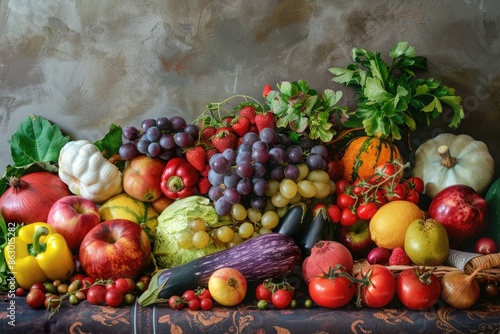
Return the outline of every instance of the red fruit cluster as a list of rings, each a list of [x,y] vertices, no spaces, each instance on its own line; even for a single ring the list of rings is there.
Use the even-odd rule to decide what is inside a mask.
[[[420,196],[424,189],[424,183],[422,179],[417,177],[412,177],[408,179],[402,179],[403,170],[409,165],[404,165],[397,161],[380,164],[375,169],[375,173],[370,177],[363,180],[357,179],[351,183],[343,178],[336,181],[336,203],[329,205],[327,211],[332,222],[339,223],[344,226],[349,226],[354,224],[359,219],[366,220],[370,220],[380,207],[386,203],[398,200],[405,200],[410,201],[418,205]]]
[[[174,310],[179,310],[183,309],[187,307],[189,310],[194,311],[200,310],[206,311],[210,311],[213,306],[213,299],[208,289],[209,288],[200,288],[200,287],[195,290],[191,289],[186,291],[180,296],[176,295],[172,295],[168,301],[169,306]]]

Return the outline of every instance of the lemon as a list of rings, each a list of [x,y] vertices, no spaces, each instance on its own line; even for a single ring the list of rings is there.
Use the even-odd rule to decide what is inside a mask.
[[[396,200],[388,203],[380,207],[370,221],[369,227],[371,238],[378,246],[392,250],[397,247],[404,248],[405,235],[408,227],[415,219],[424,219],[424,212],[415,204],[411,202],[403,200]]]

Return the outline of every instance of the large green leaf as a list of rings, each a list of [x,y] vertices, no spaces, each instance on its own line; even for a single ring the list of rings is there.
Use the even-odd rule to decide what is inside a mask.
[[[27,168],[34,164],[38,164],[43,168],[49,171],[55,171],[58,169],[52,164],[57,163],[59,156],[60,149],[69,141],[69,136],[64,136],[58,126],[52,124],[47,120],[39,116],[31,114],[25,121],[20,124],[17,130],[9,141],[11,149],[11,153],[14,164],[13,166],[19,168]]]

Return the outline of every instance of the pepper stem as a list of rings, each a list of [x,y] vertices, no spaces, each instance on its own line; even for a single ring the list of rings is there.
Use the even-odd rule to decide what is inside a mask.
[[[168,180],[167,184],[168,188],[172,191],[177,192],[183,189],[184,188],[184,184],[182,180],[179,176],[171,176]]]
[[[441,157],[441,165],[449,169],[453,167],[456,163],[456,158],[452,156],[447,145],[442,145],[438,148],[438,152]]]
[[[37,229],[33,235],[32,247],[30,252],[32,256],[35,256],[45,251],[46,249],[46,243],[44,243],[40,242],[40,238],[43,236],[47,236],[49,234],[49,230],[46,227],[42,226],[37,228]]]

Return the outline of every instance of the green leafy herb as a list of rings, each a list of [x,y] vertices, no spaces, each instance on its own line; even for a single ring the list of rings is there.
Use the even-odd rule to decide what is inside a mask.
[[[111,124],[109,132],[100,140],[94,142],[94,145],[102,152],[104,157],[112,162],[122,171],[123,171],[125,163],[124,161],[118,161],[119,156],[118,153],[119,149],[122,144],[122,129],[119,125]]]
[[[267,102],[270,109],[277,117],[276,127],[287,127],[295,131],[300,134],[305,134],[314,139],[319,139],[324,142],[328,142],[338,133],[334,127],[335,123],[332,114],[346,112],[346,108],[340,107],[336,105],[342,96],[342,92],[337,92],[327,89],[320,95],[307,84],[304,80],[291,82],[285,81],[278,85],[278,90],[270,91],[267,97]]]
[[[417,123],[429,125],[431,120],[440,116],[443,112],[444,104],[451,108],[454,114],[449,124],[450,127],[457,127],[465,115],[461,103],[461,97],[455,95],[455,90],[444,85],[439,81],[431,78],[427,79],[420,79],[416,77],[415,71],[428,70],[427,59],[421,56],[417,56],[413,47],[409,46],[407,42],[400,42],[390,50],[391,62],[390,66],[382,59],[379,52],[374,53],[362,48],[353,48],[352,57],[355,63],[350,64],[345,68],[332,68],[328,70],[334,75],[333,81],[354,88],[358,95],[357,110],[348,113],[349,119],[342,126],[350,128],[363,127],[368,135],[380,135],[386,138],[400,140],[402,127],[412,131],[416,129]]]
[[[60,149],[69,141],[69,136],[64,136],[57,125],[53,125],[47,120],[39,116],[31,114],[25,121],[20,124],[16,132],[9,141],[11,149],[11,154],[14,164],[13,166],[19,168],[27,168],[34,164],[38,165],[45,170],[53,172],[57,171],[57,167],[53,164],[57,163]]]

